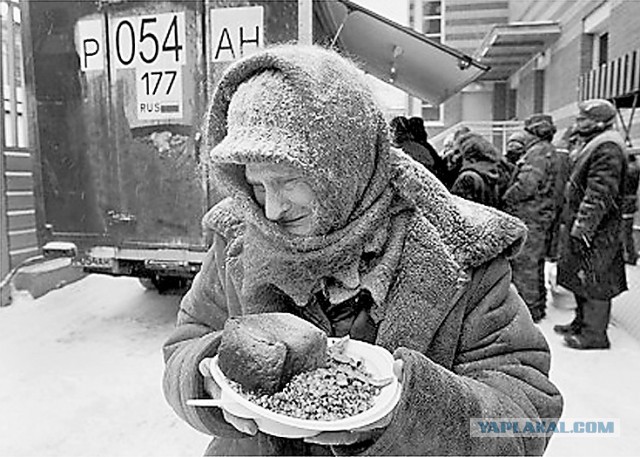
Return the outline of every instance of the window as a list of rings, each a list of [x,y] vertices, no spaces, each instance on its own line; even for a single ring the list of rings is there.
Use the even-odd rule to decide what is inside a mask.
[[[16,0],[0,0],[0,20],[2,43],[2,99],[5,147],[27,147],[27,125],[26,120],[24,76],[22,61],[21,32],[21,21],[20,6]]]
[[[422,15],[421,32],[431,39],[439,42],[443,42],[444,32],[444,19],[443,15],[444,7],[444,0],[422,0]],[[442,122],[442,106],[434,105],[425,101],[421,101],[421,115],[425,122],[433,124]]]
[[[422,110],[421,115],[426,123],[440,123],[442,120],[441,105],[433,105],[427,102],[423,101],[422,104]]]
[[[423,12],[424,16],[441,16],[442,8],[442,3],[440,0],[432,1],[434,0],[423,1]]]
[[[603,33],[597,38],[598,42],[598,51],[597,62],[598,66],[605,64],[608,60],[608,33]]]
[[[440,42],[442,41],[443,23],[443,0],[422,0],[422,28],[420,31],[428,37]]]
[[[409,4],[409,26],[414,29],[416,28],[416,19],[415,4],[412,0]]]
[[[592,69],[596,69],[608,62],[608,35],[607,31],[602,33],[595,33],[587,35],[588,44],[586,45],[590,46],[590,62],[587,62],[587,70]]]
[[[591,58],[591,62],[582,62],[581,69],[595,69],[608,62],[608,54],[609,40],[608,31],[610,27],[611,2],[602,2],[601,5],[587,15],[583,20],[583,33],[586,35],[583,46],[587,46],[586,51],[587,59]]]

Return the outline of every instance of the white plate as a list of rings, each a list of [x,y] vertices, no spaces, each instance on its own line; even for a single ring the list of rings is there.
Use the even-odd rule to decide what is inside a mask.
[[[214,379],[221,386],[221,405],[226,411],[239,417],[253,419],[261,431],[271,435],[288,438],[302,438],[314,436],[322,432],[351,430],[371,424],[380,419],[392,411],[398,402],[401,394],[401,385],[393,372],[393,356],[384,348],[355,340],[349,340],[345,349],[346,355],[356,358],[363,358],[364,366],[375,378],[393,377],[393,382],[382,388],[380,394],[375,397],[373,406],[367,410],[354,416],[333,421],[321,421],[300,419],[276,413],[251,402],[233,389],[225,376],[219,368],[217,355],[212,359],[210,369]],[[338,338],[329,338],[329,345],[337,342]]]

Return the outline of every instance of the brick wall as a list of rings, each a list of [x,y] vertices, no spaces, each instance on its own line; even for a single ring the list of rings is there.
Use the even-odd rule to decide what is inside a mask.
[[[640,48],[640,1],[634,0],[625,0],[612,8],[610,17],[609,36],[609,59],[613,60],[629,52]]]
[[[535,82],[533,68],[529,69],[522,71],[519,77],[519,83],[517,89],[516,113],[517,119],[524,119],[534,112],[534,88]]]
[[[581,47],[581,38],[577,37],[568,44],[551,55],[550,62],[546,70],[546,110],[553,111],[576,101],[578,95],[577,91],[580,71]]]

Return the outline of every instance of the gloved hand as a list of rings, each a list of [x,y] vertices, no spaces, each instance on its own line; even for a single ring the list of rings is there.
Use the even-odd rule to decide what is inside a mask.
[[[583,236],[577,237],[572,234],[570,240],[573,252],[579,256],[579,269],[577,275],[582,283],[587,282],[588,277],[592,274],[593,270],[592,265],[592,251],[590,242]]]
[[[211,358],[204,358],[199,365],[199,370],[204,378],[204,387],[206,392],[214,399],[219,399],[221,396],[221,389],[212,376],[209,367],[211,362]],[[239,431],[252,436],[258,432],[257,424],[252,420],[238,417],[228,412],[223,408],[221,408],[225,420]]]

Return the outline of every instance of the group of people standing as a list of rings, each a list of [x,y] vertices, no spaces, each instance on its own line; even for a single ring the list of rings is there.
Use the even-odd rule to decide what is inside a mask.
[[[616,108],[607,100],[593,99],[579,103],[576,120],[563,137],[567,148],[556,148],[552,143],[556,130],[552,117],[546,114],[534,114],[525,119],[523,129],[513,133],[508,139],[506,149],[502,155],[488,140],[466,128],[456,131],[438,169],[431,170],[453,193],[466,199],[497,208],[522,220],[528,228],[528,236],[520,254],[511,259],[513,282],[527,305],[534,323],[546,317],[545,262],[557,262],[557,282],[574,293],[577,307],[575,319],[567,325],[556,325],[553,330],[564,336],[567,346],[578,349],[604,349],[610,346],[607,332],[612,298],[627,290],[624,262],[635,265],[638,256],[632,236],[634,214],[637,209],[637,194],[640,169],[634,156],[628,153],[624,141],[615,128]],[[412,150],[400,144],[405,152],[412,156]]]

